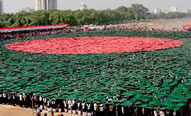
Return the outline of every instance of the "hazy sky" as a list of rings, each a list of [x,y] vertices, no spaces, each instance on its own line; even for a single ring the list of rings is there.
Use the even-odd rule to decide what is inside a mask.
[[[150,12],[154,10],[154,8],[159,8],[163,10],[161,11],[168,11],[171,6],[174,6],[179,8],[180,9],[191,9],[190,7],[191,3],[191,0],[58,0],[58,9],[62,10],[65,9],[69,9],[74,10],[79,9],[81,2],[83,2],[89,7],[87,8],[102,9],[109,9],[107,8],[113,9],[123,5],[128,7],[133,3],[140,3],[144,5],[145,7],[149,8]],[[4,4],[4,12],[9,13],[14,13],[19,11],[27,7],[34,9],[34,1],[36,0],[3,0]]]

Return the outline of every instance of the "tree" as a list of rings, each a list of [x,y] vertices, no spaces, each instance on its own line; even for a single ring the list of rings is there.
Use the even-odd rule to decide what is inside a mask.
[[[124,6],[122,6],[114,10],[118,13],[119,13],[120,17],[117,18],[119,18],[119,22],[123,22],[123,21],[128,19],[128,10],[130,9]]]
[[[114,9],[119,12],[123,12],[124,13],[128,11],[128,8],[124,6],[120,6],[122,7],[118,7],[117,9]]]
[[[130,12],[128,13],[132,13],[129,15],[133,18],[135,18],[135,20],[145,19],[148,14],[148,10],[149,12],[148,8],[145,7],[141,4],[132,4],[130,8],[129,7]]]
[[[34,26],[39,25],[46,25],[50,24],[49,19],[49,12],[47,11],[34,11],[34,13],[33,11],[29,17],[29,19],[28,19],[30,23],[29,26],[36,25]]]

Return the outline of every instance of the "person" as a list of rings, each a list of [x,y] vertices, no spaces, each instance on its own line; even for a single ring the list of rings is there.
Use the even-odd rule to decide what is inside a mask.
[[[56,111],[59,112],[61,112],[61,108],[60,104],[58,104],[57,109]]]
[[[75,100],[72,100],[72,112],[75,116],[77,108],[77,104]]]
[[[47,110],[47,99],[45,98],[43,98],[43,105],[45,110]]]
[[[23,95],[21,94],[19,94],[19,104],[21,108],[23,105]]]
[[[65,100],[63,101],[64,107],[64,112],[68,112],[68,104],[66,103],[69,103]]]
[[[55,116],[53,111],[52,113],[51,111],[51,116]]]
[[[115,106],[116,116],[122,116],[122,110],[121,106]]]
[[[133,114],[134,108],[133,110],[132,106],[124,106],[123,108],[124,112],[123,110],[125,116],[128,115],[128,116],[132,116]]]
[[[142,108],[141,111],[142,115],[145,116],[146,116],[145,109],[146,108]]]
[[[3,96],[0,92],[0,104],[4,103],[3,102]]]
[[[158,116],[157,110],[155,108],[154,112],[154,116]]]
[[[166,116],[172,116],[173,114],[172,115],[170,110],[166,110],[165,115]]]
[[[42,115],[41,114],[41,111],[40,106],[37,105],[35,111],[37,115],[38,116]]]
[[[98,107],[97,103],[94,103],[94,107],[93,116],[97,116],[98,111]]]
[[[174,110],[173,115],[174,116],[176,116],[176,110]]]
[[[87,105],[87,112],[88,116],[91,116],[92,112],[92,104],[89,103],[85,105]]]
[[[52,100],[52,108],[53,112],[56,112],[56,101],[54,100]]]
[[[81,107],[81,102],[78,101],[77,105],[78,115],[80,116],[81,115],[82,105]]]
[[[185,78],[184,76],[181,80],[181,83],[184,83],[185,82]]]
[[[104,108],[103,104],[100,104],[99,107],[99,116],[104,116]]]
[[[12,100],[11,98],[11,103],[14,107],[16,105],[16,101],[15,94],[12,94],[12,98],[11,96]]]
[[[113,109],[114,109],[114,105],[108,105],[107,107],[109,108],[106,108],[105,116],[115,116],[115,113]]]
[[[28,107],[32,108],[32,99],[30,94],[27,94],[26,96],[26,100],[27,104],[26,102],[27,106]]]
[[[53,111],[52,104],[52,100],[49,99],[47,102],[47,106],[48,112],[52,112]]]
[[[68,100],[68,113],[72,113],[72,101],[70,100]]]
[[[43,99],[40,95],[39,100],[39,104],[42,105],[43,105]]]
[[[6,104],[7,102],[7,94],[5,93],[3,93],[2,97],[3,95],[3,103]]]
[[[165,116],[165,113],[161,110],[159,113],[160,116]]]
[[[83,116],[86,116],[87,109],[86,104],[84,101],[82,104],[82,110],[83,114],[82,112]]]
[[[11,103],[11,98],[12,100],[11,96],[12,97],[9,93],[7,99],[9,101],[7,101],[10,106]]]
[[[123,106],[121,108],[122,115],[126,114],[125,113],[125,110]]]

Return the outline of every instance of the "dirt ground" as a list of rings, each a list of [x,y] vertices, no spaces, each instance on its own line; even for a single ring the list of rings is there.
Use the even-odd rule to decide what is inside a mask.
[[[156,20],[144,22],[139,22],[138,24],[141,26],[145,26],[155,28],[163,29],[168,30],[172,30],[173,27],[178,29],[182,29],[182,26],[181,25],[187,24],[191,24],[191,18],[184,18],[182,19],[172,19],[166,20],[162,19],[160,20]]]
[[[5,105],[0,105],[0,116],[36,116],[33,112],[33,110],[31,109],[22,108],[16,107]]]
[[[174,28],[179,29],[177,30],[182,30],[182,28],[183,30],[182,25],[187,24],[191,24],[191,18],[183,18],[181,19],[168,19],[170,20],[163,19],[151,20],[143,21],[135,22],[131,22],[123,24],[117,24],[114,26],[131,26],[133,27],[132,25],[134,25],[134,27],[145,27],[149,28],[160,29],[169,31],[173,29]]]
[[[14,107],[9,105],[0,105],[0,116],[36,116],[36,112],[35,114],[34,110],[27,108]],[[74,115],[65,113],[55,113],[55,116],[57,116],[61,114],[63,114],[65,116],[76,116],[78,115]],[[47,116],[51,116],[51,113],[47,112],[48,111],[43,111],[41,114],[41,116],[44,116],[44,113],[47,113]]]

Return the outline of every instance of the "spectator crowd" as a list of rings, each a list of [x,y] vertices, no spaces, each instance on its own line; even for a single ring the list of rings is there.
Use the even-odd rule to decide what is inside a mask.
[[[75,27],[57,28],[37,29],[39,30],[28,30],[14,31],[8,32],[10,31],[4,32],[0,32],[0,41],[4,40],[13,39],[19,39],[28,38],[26,37],[32,38],[34,36],[42,36],[55,35],[59,35],[67,33],[83,32],[85,27],[81,26],[75,26]],[[132,25],[111,25],[99,26],[95,26],[89,25],[87,30],[91,31],[106,30],[107,30],[126,31],[154,31],[158,32],[177,31],[186,31],[182,29],[182,30],[174,28],[171,29],[173,30],[168,30],[156,28],[153,28],[145,26],[141,27],[142,26]]]

